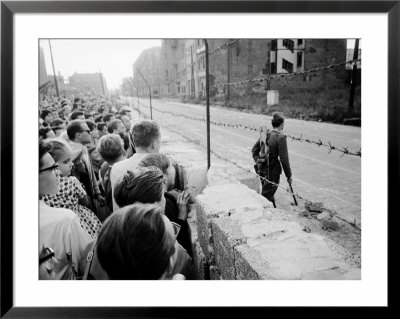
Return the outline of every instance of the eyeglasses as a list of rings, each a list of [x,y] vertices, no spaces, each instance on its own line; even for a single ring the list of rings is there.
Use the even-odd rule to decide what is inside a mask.
[[[44,251],[45,255],[40,258],[39,259],[39,265],[45,262],[55,256],[55,255],[54,251],[50,248],[46,247],[48,248],[44,248]]]
[[[57,163],[55,163],[55,164],[49,167],[39,170],[39,173],[49,170],[54,170],[54,171],[58,170],[58,166],[59,167]]]
[[[180,231],[181,227],[180,225],[174,222],[171,222],[172,225],[174,230],[174,235],[176,239]]]
[[[86,132],[89,134],[91,134],[91,131],[89,130],[82,130],[81,133]]]

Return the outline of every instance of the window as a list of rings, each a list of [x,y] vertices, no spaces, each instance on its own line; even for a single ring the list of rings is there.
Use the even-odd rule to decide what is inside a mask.
[[[297,67],[301,67],[302,65],[302,52],[298,52],[297,55]]]
[[[271,43],[271,51],[275,51],[277,47],[277,40],[272,40]]]
[[[284,47],[288,48],[292,53],[294,49],[294,41],[289,39],[284,39],[283,42],[283,46],[286,46]]]
[[[293,64],[284,59],[282,59],[282,69],[286,70],[288,73],[292,73],[293,71]]]
[[[298,39],[297,43],[298,41],[298,45],[302,45],[303,43],[303,39]]]

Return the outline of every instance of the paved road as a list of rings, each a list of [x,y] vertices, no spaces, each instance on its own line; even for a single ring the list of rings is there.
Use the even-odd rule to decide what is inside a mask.
[[[349,221],[356,220],[357,224],[361,225],[361,158],[357,156],[345,155],[335,150],[329,153],[328,148],[294,140],[288,139],[289,156],[293,174],[293,185],[294,191],[304,198],[313,201],[322,201],[326,207],[336,211],[343,218]],[[177,114],[183,114],[187,117],[200,118],[206,119],[206,106],[180,103],[175,101],[159,100],[152,100],[153,110],[153,119],[158,120],[162,126],[179,132],[190,139],[198,141],[203,145],[207,145],[205,122],[172,115],[164,112],[171,112]],[[349,151],[356,152],[361,149],[361,128],[325,123],[287,119],[285,125],[285,134],[297,137],[301,136],[305,139],[315,140],[341,148],[348,147]],[[211,149],[220,155],[231,160],[248,169],[253,169],[253,161],[251,155],[251,149],[258,137],[259,133],[241,128],[211,125]],[[239,124],[251,127],[271,126],[271,117],[247,113],[216,106],[211,108],[210,113],[211,121],[228,124]],[[293,201],[291,196],[283,190],[277,189],[277,202],[284,201]],[[149,100],[141,99],[141,111],[149,115],[151,110],[143,106],[149,106]],[[282,174],[281,185],[287,187],[286,180]],[[137,100],[133,99],[134,105],[137,106]]]

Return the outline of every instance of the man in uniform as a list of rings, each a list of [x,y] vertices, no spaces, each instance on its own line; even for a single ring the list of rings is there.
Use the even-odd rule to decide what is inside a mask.
[[[261,178],[261,183],[262,187],[261,194],[273,203],[274,207],[276,207],[274,196],[278,186],[283,167],[289,186],[292,182],[292,175],[290,167],[286,137],[282,132],[284,125],[284,118],[283,114],[278,112],[273,114],[273,117],[271,122],[273,129],[266,132],[265,136],[261,136],[259,140],[255,144],[252,149],[252,155],[255,162],[256,173],[272,182],[272,184]]]

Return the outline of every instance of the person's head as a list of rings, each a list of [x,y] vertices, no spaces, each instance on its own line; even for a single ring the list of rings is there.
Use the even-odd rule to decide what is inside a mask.
[[[62,111],[64,115],[65,118],[69,118],[68,117],[71,113],[71,107],[69,105],[65,105],[62,109]]]
[[[143,120],[136,123],[132,128],[131,133],[133,142],[137,150],[140,149],[146,152],[151,153],[158,153],[160,148],[161,142],[161,136],[160,125],[156,121],[150,120]]]
[[[273,128],[282,130],[284,126],[284,117],[282,113],[280,112],[275,112],[273,115],[271,122]]]
[[[74,142],[83,144],[87,144],[92,142],[92,139],[89,128],[85,121],[81,120],[74,120],[70,122],[69,123],[67,127],[67,134],[70,140]]]
[[[50,124],[53,119],[53,116],[52,111],[48,110],[43,110],[40,115],[40,116],[43,120],[45,122],[48,124]]]
[[[121,116],[121,120],[126,130],[126,131],[130,131],[131,127],[131,125],[130,120],[128,116],[124,115],[125,116]]]
[[[174,187],[175,181],[175,173],[176,175],[175,169],[173,165],[171,165],[171,162],[165,154],[159,153],[157,154],[150,154],[145,157],[141,161],[138,165],[140,167],[148,167],[153,166],[158,168],[161,170],[167,181],[167,189],[171,189]]]
[[[103,116],[103,121],[108,124],[111,121],[115,119],[114,115],[112,113],[108,113]]]
[[[84,114],[82,111],[75,111],[71,113],[70,118],[71,120],[75,120],[78,119],[83,120],[85,119]]]
[[[51,127],[43,127],[39,129],[39,140],[45,140],[43,139],[51,138],[56,136],[54,132]]]
[[[164,193],[166,186],[166,181],[160,169],[153,167],[141,167],[132,171],[128,171],[116,184],[114,188],[114,197],[115,201],[120,208],[137,202],[146,203],[155,203],[160,206],[164,211],[165,207],[165,202]]]
[[[179,225],[173,225],[158,206],[154,205],[146,205],[137,203],[123,208],[115,212],[107,218],[97,238],[97,253],[100,264],[111,280],[155,280],[164,279],[172,270],[177,258],[178,246],[176,239],[179,229]]]
[[[109,133],[113,133],[120,134],[126,132],[125,127],[122,122],[122,121],[118,119],[114,119],[108,123],[107,128]]]
[[[129,119],[131,116],[131,111],[127,109],[123,109],[125,110],[122,110],[118,113],[123,116],[127,116]]]
[[[59,174],[58,167],[51,155],[49,153],[52,147],[51,144],[44,142],[39,142],[39,197],[49,194],[56,194],[58,190],[57,179],[57,175]]]
[[[59,118],[55,118],[50,124],[50,128],[51,127],[55,135],[55,136],[59,136],[61,133],[65,128],[65,124],[63,120]]]
[[[51,149],[49,153],[57,164],[62,176],[70,176],[73,167],[72,158],[72,152],[70,147],[67,142],[61,139],[50,139],[45,141],[51,145]]]
[[[97,128],[99,132],[99,136],[101,137],[108,134],[108,131],[107,124],[103,122],[99,122],[101,123],[97,123]]]
[[[85,113],[84,115],[85,119],[93,121],[94,119],[94,117],[92,113]]]
[[[123,142],[121,138],[118,134],[108,134],[101,137],[99,141],[98,150],[100,155],[107,163],[111,165],[118,161],[124,159],[125,153]]]
[[[90,131],[91,131],[91,135],[93,139],[98,140],[100,138],[98,129],[97,128],[97,124],[91,120],[86,119],[85,121],[88,126]]]
[[[94,116],[94,121],[95,123],[99,123],[103,122],[103,116],[99,114],[98,114]]]

